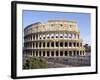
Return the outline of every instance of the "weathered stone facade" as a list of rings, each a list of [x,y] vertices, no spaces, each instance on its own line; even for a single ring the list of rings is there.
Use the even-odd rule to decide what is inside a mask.
[[[24,29],[24,45],[23,52],[24,56],[28,56],[28,57],[32,56],[36,56],[41,57],[39,56],[48,57],[57,57],[74,56],[84,56],[85,54],[85,50],[82,43],[83,42],[81,38],[80,40],[80,32],[78,28],[77,23],[73,21],[59,20],[50,20],[46,23],[40,23],[40,22],[32,24],[28,26]]]

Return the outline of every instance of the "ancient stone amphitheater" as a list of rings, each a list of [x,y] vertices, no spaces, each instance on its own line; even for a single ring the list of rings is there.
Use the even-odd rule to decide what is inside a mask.
[[[23,52],[24,56],[31,57],[29,56],[46,57],[59,57],[76,56],[85,56],[85,48],[83,46],[82,42],[83,42],[81,38],[80,40],[80,32],[78,28],[77,23],[75,21],[59,20],[49,20],[48,22],[44,23],[37,22],[37,23],[32,24],[28,26],[24,29],[24,43]]]

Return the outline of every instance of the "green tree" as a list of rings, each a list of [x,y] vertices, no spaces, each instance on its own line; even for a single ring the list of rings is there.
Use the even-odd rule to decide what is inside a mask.
[[[23,66],[24,69],[34,69],[43,68],[47,68],[47,62],[44,58],[38,57],[32,57],[28,58]]]

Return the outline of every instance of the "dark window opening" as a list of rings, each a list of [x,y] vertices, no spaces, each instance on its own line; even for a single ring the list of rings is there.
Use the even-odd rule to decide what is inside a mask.
[[[65,56],[67,56],[67,51],[65,51]]]
[[[79,56],[79,51],[77,51],[77,56]]]
[[[48,36],[47,38],[49,39],[51,37]]]
[[[83,53],[84,55],[84,50]]]
[[[70,25],[70,29],[72,26],[73,25]]]
[[[72,51],[69,51],[69,56],[72,56]]]
[[[58,56],[58,51],[56,51],[56,56]]]
[[[47,51],[47,56],[49,56],[49,51]]]
[[[45,39],[45,37],[42,38]]]
[[[45,47],[45,41],[43,44],[43,47]]]
[[[33,57],[34,55],[34,50],[33,52]]]
[[[76,55],[74,50],[73,52],[75,57],[75,55]]]
[[[58,36],[55,37],[58,38]]]
[[[56,47],[58,47],[58,42],[56,42]]]
[[[73,46],[75,47],[76,46],[74,41]]]
[[[49,41],[47,44],[47,47],[49,47]]]
[[[60,51],[60,56],[63,56],[63,51]]]
[[[52,50],[51,55],[52,56],[54,56],[54,52]]]
[[[72,47],[72,43],[70,41],[69,43],[69,47]]]
[[[63,42],[60,42],[60,47],[63,47]]]
[[[50,37],[53,38],[54,38],[54,36]]]
[[[51,42],[51,46],[54,47],[54,42]]]
[[[79,43],[77,43],[77,47],[79,47]]]
[[[63,26],[63,24],[59,24],[62,26]]]
[[[60,38],[63,38],[63,36],[60,36]]]
[[[45,56],[45,51],[43,51],[43,56]]]
[[[65,43],[65,47],[69,46],[68,45],[66,41]]]

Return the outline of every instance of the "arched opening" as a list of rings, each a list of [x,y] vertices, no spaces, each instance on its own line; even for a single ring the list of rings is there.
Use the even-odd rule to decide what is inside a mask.
[[[58,56],[58,51],[56,51],[56,56]]]
[[[45,56],[45,51],[43,51],[43,56]]]
[[[47,47],[49,47],[50,46],[48,41],[47,43]]]
[[[56,47],[58,47],[59,46],[57,41],[56,43]]]
[[[51,47],[54,47],[54,42],[51,42]]]
[[[69,51],[69,56],[72,56],[72,51]]]
[[[69,43],[69,47],[72,47],[72,43],[70,41]]]
[[[43,47],[45,47],[45,42],[43,42]]]
[[[77,47],[79,47],[79,43],[77,43]]]
[[[73,50],[73,55],[76,56],[75,50],[74,52]]]
[[[69,46],[68,45],[67,41],[66,43],[65,41],[65,47]]]
[[[54,56],[54,51],[51,51],[51,56]]]
[[[77,46],[76,45],[74,41],[73,43],[73,47]]]
[[[47,56],[49,56],[49,51],[47,51]]]
[[[63,47],[63,42],[60,42],[60,47]]]
[[[60,51],[60,56],[63,56],[63,51]]]
[[[66,50],[65,52],[65,56],[68,56],[68,54]]]
[[[77,56],[79,56],[79,51],[77,51]]]

